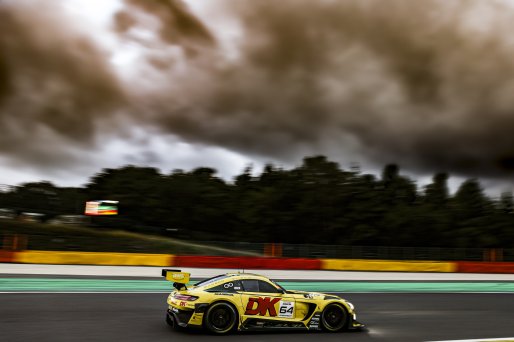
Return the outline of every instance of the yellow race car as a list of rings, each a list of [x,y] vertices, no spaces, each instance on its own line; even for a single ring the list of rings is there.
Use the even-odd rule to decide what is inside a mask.
[[[334,295],[320,293],[286,290],[278,284],[264,276],[246,273],[230,273],[217,276],[201,281],[187,288],[186,284],[189,282],[190,274],[179,270],[162,269],[162,274],[166,279],[174,282],[174,289],[167,298],[168,307],[165,321],[174,328],[196,327],[203,328],[214,334],[225,334],[235,330],[239,331],[269,329],[284,329],[325,330],[331,332],[336,332],[351,329],[359,329],[364,326],[356,320],[356,314],[354,306],[346,300]]]

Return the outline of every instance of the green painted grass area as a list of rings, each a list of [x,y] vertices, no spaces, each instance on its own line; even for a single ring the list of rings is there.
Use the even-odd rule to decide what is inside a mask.
[[[170,291],[172,287],[170,282],[163,280],[120,280],[98,279],[63,279],[41,278],[0,278],[0,292],[18,291],[39,292],[107,292],[111,291],[114,292],[163,292]]]
[[[418,293],[459,292],[510,292],[514,293],[514,283],[507,282],[418,282],[305,282],[284,281],[279,283],[286,289],[318,292],[382,292],[399,293],[414,292]],[[171,291],[172,287],[170,282],[163,280],[149,280],[73,279],[35,278],[0,278],[0,292],[120,292],[166,292]]]
[[[461,282],[432,282],[428,283],[424,282],[333,282],[310,282],[308,283],[294,282],[283,283],[285,289],[294,289],[306,291],[331,292],[414,292],[422,293],[439,292],[514,292],[514,283],[507,283],[489,282],[485,283]]]
[[[217,244],[208,242],[200,243],[159,235],[154,235],[150,232],[144,233],[135,227],[135,231],[106,228],[96,228],[67,225],[57,225],[44,223],[26,222],[8,219],[0,219],[1,233],[25,236],[29,241],[31,250],[67,251],[70,244],[77,250],[84,252],[126,252],[174,254],[197,255],[242,256],[261,256],[262,253],[219,246]]]

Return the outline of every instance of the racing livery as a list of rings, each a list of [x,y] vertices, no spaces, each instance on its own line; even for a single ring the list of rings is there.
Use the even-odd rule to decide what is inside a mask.
[[[245,273],[228,273],[204,280],[187,289],[186,285],[189,281],[190,274],[176,270],[163,269],[162,274],[168,280],[173,281],[175,290],[171,292],[167,299],[168,308],[166,318],[166,322],[174,328],[197,327],[206,329],[212,333],[219,334],[224,334],[234,330],[287,329],[322,330],[333,332],[360,328],[364,326],[357,321],[354,306],[349,302],[337,296],[320,293],[286,290],[272,280],[260,275]]]

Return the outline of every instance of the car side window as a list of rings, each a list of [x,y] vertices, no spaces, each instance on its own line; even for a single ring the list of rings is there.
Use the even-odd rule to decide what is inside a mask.
[[[281,291],[274,286],[267,282],[258,280],[259,286],[259,292],[268,293],[281,293]]]
[[[209,292],[231,292],[231,293],[240,291],[242,290],[242,286],[240,281],[236,280],[237,281],[229,281],[211,288],[206,291]]]
[[[257,280],[242,280],[242,284],[245,292],[259,292],[259,285]]]

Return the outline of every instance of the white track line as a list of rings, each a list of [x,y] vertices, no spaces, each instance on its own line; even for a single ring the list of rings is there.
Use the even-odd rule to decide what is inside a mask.
[[[0,291],[0,294],[170,294],[171,290],[169,291],[112,291],[97,291],[99,292],[91,291]]]
[[[506,342],[511,341],[509,342],[514,342],[514,337],[508,337],[506,338],[501,338],[481,339],[474,339],[458,340],[454,340],[434,341],[430,341],[433,342],[488,342],[494,342],[498,341],[499,342],[501,341]]]
[[[258,273],[274,279],[289,280],[314,280],[365,281],[369,280],[374,281],[514,281],[514,274],[483,274],[461,273],[435,273],[369,272],[330,271],[320,270],[262,270],[243,270],[248,273]],[[161,278],[161,267],[127,266],[102,266],[80,265],[52,265],[30,264],[14,264],[0,263],[0,274],[17,274],[40,275],[97,276],[114,277],[118,276],[129,277],[150,277]],[[192,278],[205,278],[229,272],[237,272],[237,269],[229,269],[185,268],[175,267],[191,273]]]

